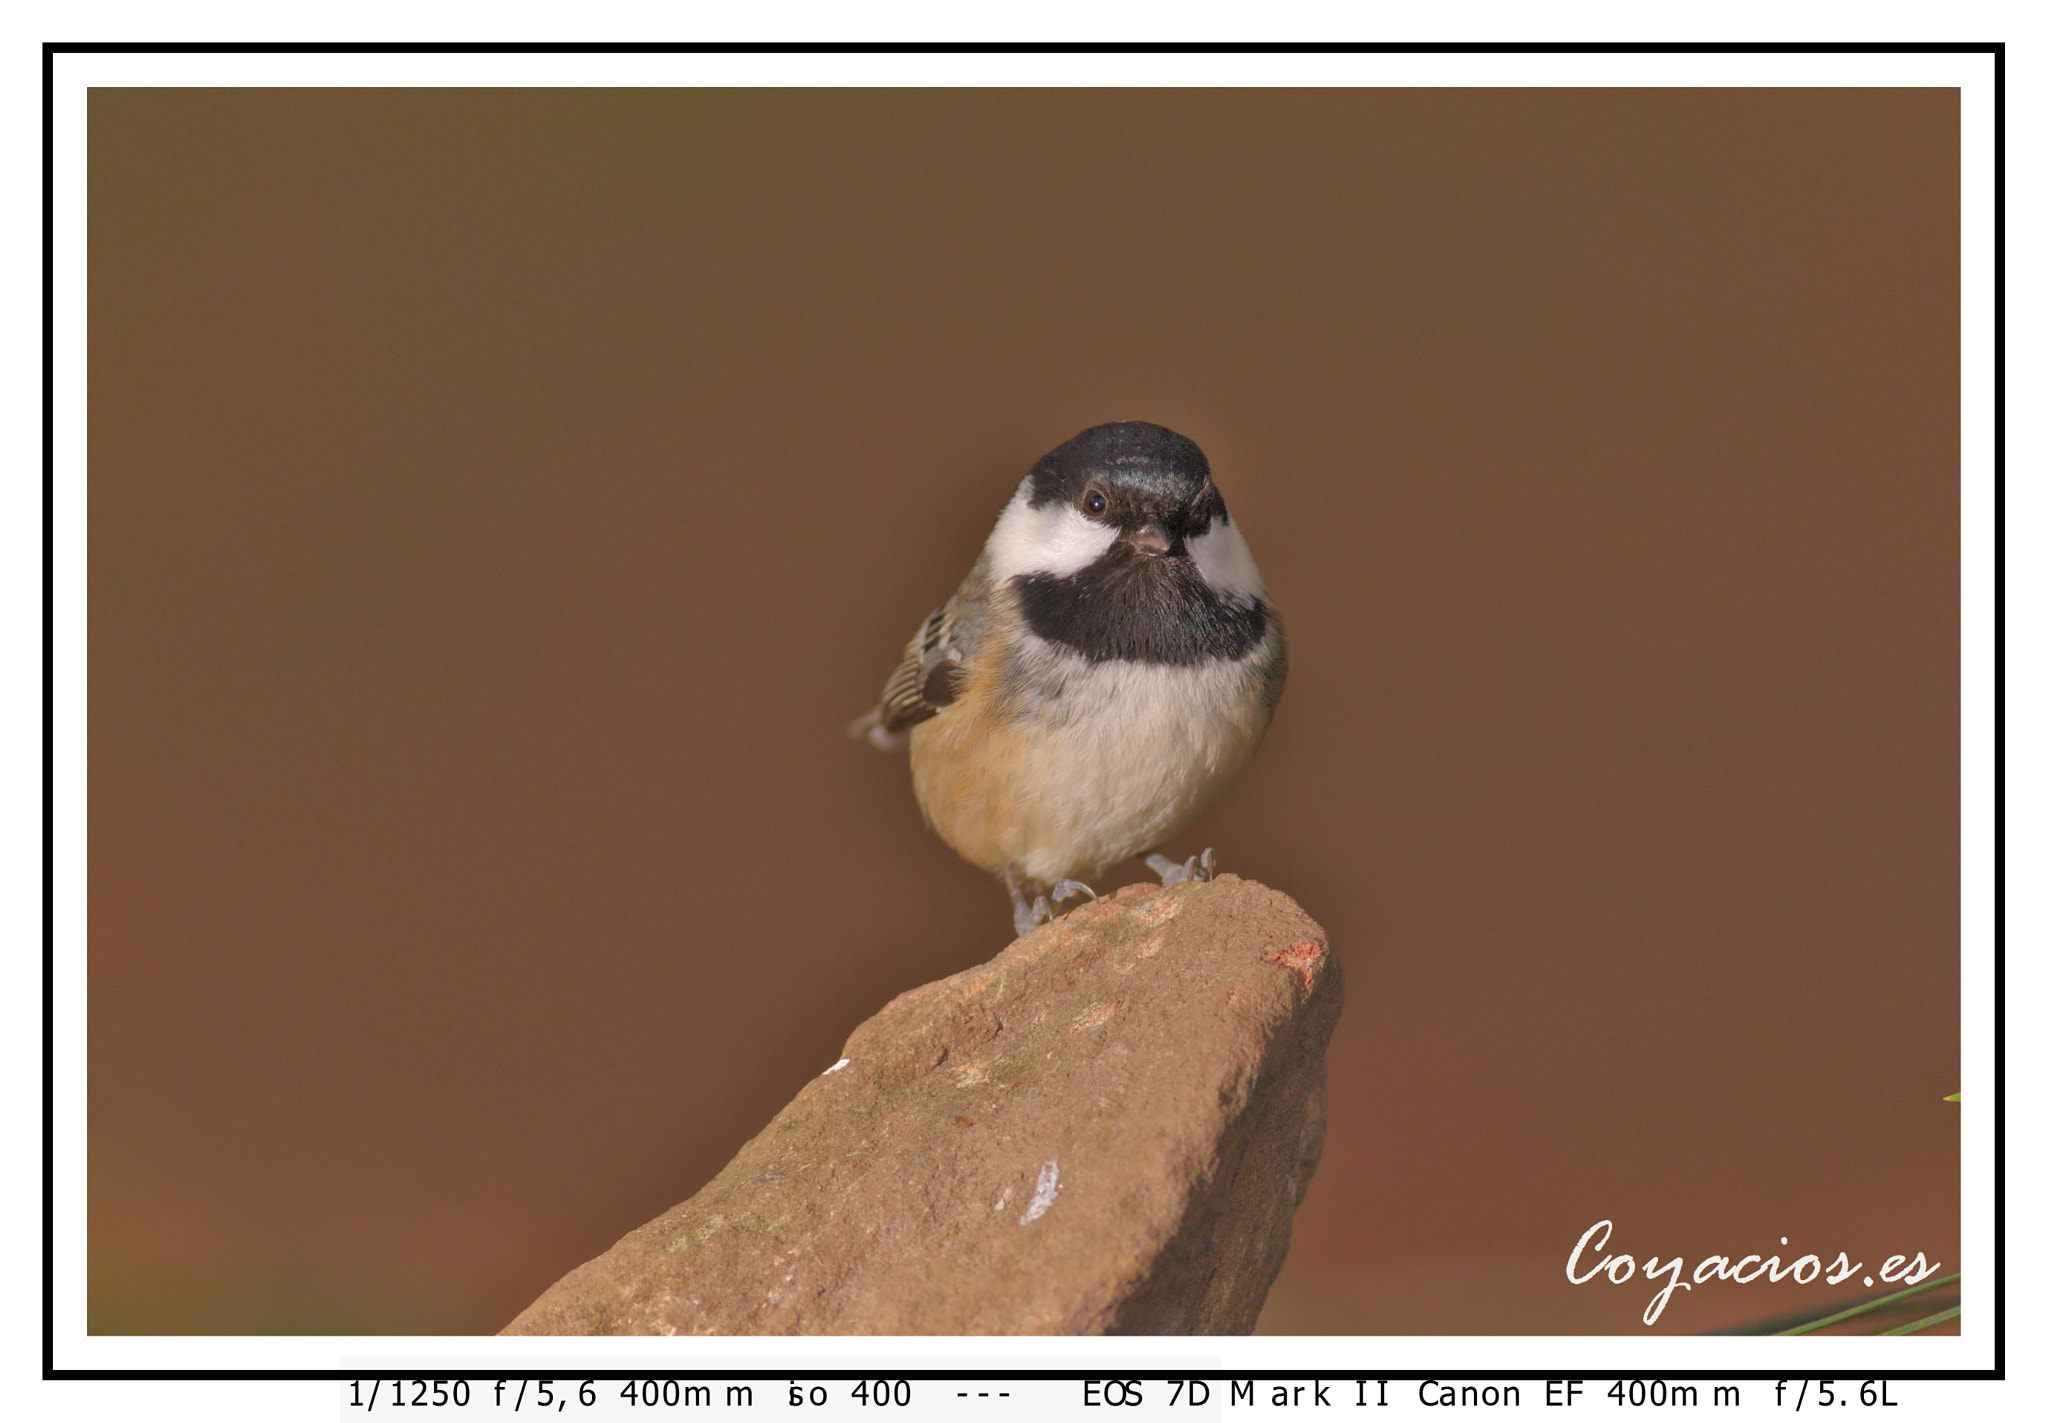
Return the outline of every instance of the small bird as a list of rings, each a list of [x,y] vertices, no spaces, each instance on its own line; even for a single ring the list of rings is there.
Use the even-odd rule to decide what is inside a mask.
[[[1284,633],[1245,541],[1231,520],[1199,446],[1159,424],[1119,421],[1086,429],[1041,458],[1025,476],[961,587],[913,636],[877,707],[850,728],[886,749],[909,743],[914,794],[927,823],[966,861],[998,875],[1011,896],[1019,937],[1051,917],[1054,905],[1090,889],[1084,880],[1177,834],[1213,803],[1248,760],[1269,723],[1287,673]],[[1212,851],[1179,864],[1153,854],[1146,863],[1168,884],[1213,873]]]

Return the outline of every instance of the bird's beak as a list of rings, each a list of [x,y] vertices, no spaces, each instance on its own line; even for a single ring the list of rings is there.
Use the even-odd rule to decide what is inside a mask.
[[[1173,538],[1157,522],[1149,522],[1125,534],[1126,541],[1139,552],[1151,556],[1159,556],[1170,552],[1173,546]]]

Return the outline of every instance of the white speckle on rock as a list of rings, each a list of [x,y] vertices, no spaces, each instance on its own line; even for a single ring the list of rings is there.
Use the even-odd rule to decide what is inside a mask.
[[[1020,1226],[1029,1224],[1044,1215],[1053,1203],[1059,1193],[1059,1168],[1056,1160],[1048,1160],[1040,1169],[1034,1191],[1019,1222]]]
[[[850,1064],[850,1059],[846,1058],[842,1058],[833,1065],[825,1070],[821,1075],[829,1075],[842,1069]]]

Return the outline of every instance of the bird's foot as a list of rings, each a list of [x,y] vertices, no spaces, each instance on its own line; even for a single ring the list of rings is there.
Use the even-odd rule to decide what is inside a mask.
[[[1027,897],[1028,883],[1012,869],[1006,868],[1000,876],[1013,901],[1013,923],[1017,936],[1021,938],[1056,916],[1056,905],[1085,892],[1091,899],[1099,898],[1091,888],[1077,880],[1063,879],[1052,885],[1049,892]]]
[[[1038,887],[1017,872],[1013,866],[1005,866],[1000,873],[1001,880],[1012,899],[1013,909],[1013,924],[1017,938],[1025,937],[1054,916],[1054,910],[1045,893],[1037,892]]]
[[[1145,862],[1148,867],[1160,876],[1162,886],[1168,887],[1185,882],[1206,882],[1214,878],[1215,860],[1213,848],[1207,848],[1199,856],[1192,856],[1183,863],[1174,861],[1160,854],[1148,855]]]
[[[1052,918],[1053,912],[1050,904],[1045,896],[1041,895],[1028,904],[1021,896],[1013,896],[1013,923],[1017,937],[1021,938],[1031,933],[1039,926]]]

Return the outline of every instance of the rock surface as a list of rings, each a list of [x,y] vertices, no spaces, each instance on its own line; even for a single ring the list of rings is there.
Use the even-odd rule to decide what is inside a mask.
[[[1325,1121],[1324,1051],[1342,1003],[1342,974],[1318,926],[1284,895],[1227,874],[1210,883],[1134,886],[1040,928],[983,965],[903,994],[852,1034],[840,1064],[813,1081],[704,1189],[560,1280],[507,1327],[506,1334],[1041,1334],[1249,1333],[1286,1252],[1292,1215],[1319,1157]]]

